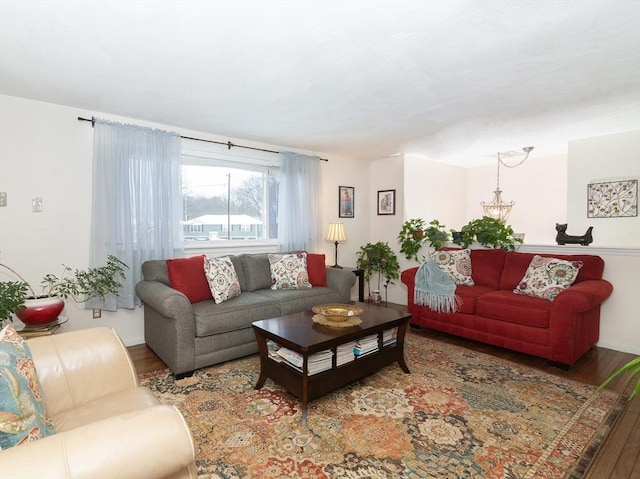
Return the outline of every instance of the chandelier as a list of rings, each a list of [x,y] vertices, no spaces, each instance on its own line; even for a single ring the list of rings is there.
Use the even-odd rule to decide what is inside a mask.
[[[532,146],[522,147],[525,155],[523,159],[516,164],[512,165],[507,165],[502,159],[502,155],[509,156],[513,156],[513,153],[497,153],[497,183],[493,199],[490,203],[481,202],[484,211],[484,215],[501,221],[505,223],[515,203],[514,201],[508,202],[503,201],[499,184],[500,176],[500,164],[508,168],[514,168],[521,165],[529,156],[530,152],[535,148]]]

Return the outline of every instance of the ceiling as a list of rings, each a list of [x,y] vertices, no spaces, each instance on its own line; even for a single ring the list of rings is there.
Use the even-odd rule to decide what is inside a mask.
[[[0,93],[70,106],[235,138],[322,152],[328,155],[374,160],[401,152],[465,167],[495,161],[495,154],[535,144],[534,156],[565,152],[568,140],[640,128],[640,2],[636,0],[602,1],[519,0],[379,1],[27,1],[0,0]]]

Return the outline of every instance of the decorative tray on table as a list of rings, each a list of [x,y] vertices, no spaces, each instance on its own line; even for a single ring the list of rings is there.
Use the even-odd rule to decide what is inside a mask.
[[[316,313],[313,317],[313,321],[317,323],[333,327],[349,327],[361,324],[362,320],[359,316],[363,311],[362,309],[356,306],[348,304],[331,303],[329,304],[323,304],[312,307],[312,311]]]

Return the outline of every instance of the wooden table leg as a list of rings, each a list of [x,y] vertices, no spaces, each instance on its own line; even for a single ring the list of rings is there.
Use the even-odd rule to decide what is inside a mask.
[[[268,359],[268,349],[266,339],[262,336],[254,329],[256,340],[258,345],[260,360],[260,375],[258,380],[254,388],[256,390],[261,389],[264,385],[266,381],[267,377],[265,373],[265,363]]]

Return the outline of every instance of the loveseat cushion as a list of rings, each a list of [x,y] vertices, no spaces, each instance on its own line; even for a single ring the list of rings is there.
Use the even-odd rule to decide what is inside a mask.
[[[576,278],[583,263],[579,261],[567,261],[556,258],[545,258],[538,255],[535,255],[522,279],[518,285],[514,290],[514,293],[526,295],[553,301],[557,295],[572,285]]]
[[[319,254],[307,253],[307,266],[309,281],[312,286],[320,286],[325,287],[327,286],[326,267],[325,263],[326,259],[324,254]]]
[[[334,289],[326,287],[314,287],[310,289],[273,290],[269,289],[254,291],[257,294],[278,302],[281,308],[281,315],[312,309],[312,307],[320,304],[341,302],[340,292]]]
[[[195,318],[195,328],[196,336],[201,337],[249,328],[254,321],[266,318],[277,317],[281,315],[281,308],[276,300],[251,292],[244,292],[239,296],[220,304],[215,304],[213,300],[193,304],[193,311]]]
[[[239,277],[242,291],[252,292],[261,289],[270,288],[272,283],[269,259],[267,253],[262,253],[258,254],[246,254],[238,255],[243,267],[245,283]]]
[[[272,280],[271,289],[275,290],[288,289],[308,289],[313,286],[310,284],[307,269],[306,252],[300,253],[286,253],[282,254],[272,253],[268,254],[270,266],[271,282]]]
[[[477,286],[458,285],[455,294],[461,299],[457,312],[468,314],[476,314],[476,307],[477,299],[485,294],[495,290],[494,288],[483,286]]]
[[[509,252],[506,257],[502,274],[500,281],[500,289],[511,291],[515,289],[524,275],[535,254],[531,253]],[[572,255],[550,254],[539,254],[539,256],[546,257],[552,257],[568,261],[581,261],[583,264],[574,283],[578,283],[585,280],[601,280],[604,269],[604,261],[601,257],[594,255]]]
[[[229,257],[220,257],[218,258],[207,258],[204,265],[205,277],[207,279],[209,287],[215,303],[220,304],[241,294],[241,289],[238,277],[233,264]]]
[[[510,291],[500,290],[496,290],[485,294],[477,298],[475,314],[488,318],[519,324],[543,328],[548,328],[551,307],[552,303],[544,299],[536,298],[517,294]]]
[[[169,283],[172,288],[183,293],[188,298],[191,303],[195,303],[211,299],[212,295],[205,273],[205,254],[186,258],[167,259],[166,261]]]

